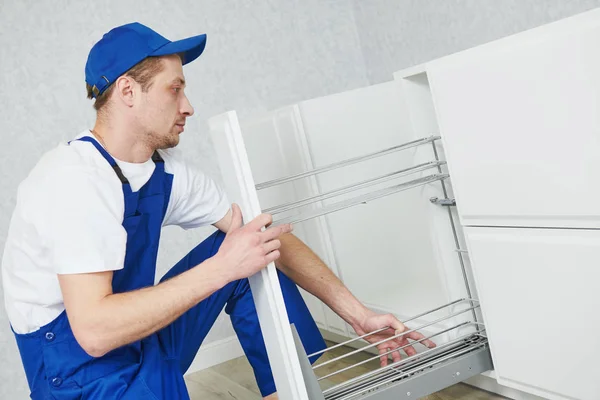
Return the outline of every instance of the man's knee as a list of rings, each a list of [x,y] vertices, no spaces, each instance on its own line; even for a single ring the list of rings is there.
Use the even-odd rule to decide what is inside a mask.
[[[222,231],[217,230],[194,248],[164,275],[160,280],[161,283],[176,276],[200,264],[204,261],[214,256],[218,251],[226,235]]]

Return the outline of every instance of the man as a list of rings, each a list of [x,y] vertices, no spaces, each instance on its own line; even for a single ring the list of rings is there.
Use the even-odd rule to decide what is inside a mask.
[[[263,396],[276,399],[276,391],[247,278],[276,260],[290,321],[296,324],[308,353],[320,350],[325,344],[298,291],[296,283],[321,299],[361,334],[385,327],[390,328],[367,339],[373,342],[384,340],[407,329],[391,315],[378,315],[365,308],[302,242],[291,234],[291,226],[271,226],[271,216],[262,215],[244,225],[238,205],[229,205],[221,189],[203,174],[188,167],[175,150],[187,118],[194,114],[186,95],[182,66],[198,58],[205,48],[205,34],[172,43],[144,25],[133,23],[112,29],[91,49],[86,66],[86,87],[98,113],[95,128],[46,153],[20,187],[3,258],[3,280],[7,312],[17,341],[33,399],[188,399],[183,376],[220,311],[225,307],[252,367]],[[184,257],[155,285],[156,258],[162,225],[176,225],[188,229],[211,224],[218,230]],[[381,354],[408,344],[407,337],[399,337],[378,346]],[[424,339],[418,332],[405,335],[412,340]],[[393,360],[400,360],[399,350],[392,353]],[[411,346],[403,350],[410,355],[416,352]]]

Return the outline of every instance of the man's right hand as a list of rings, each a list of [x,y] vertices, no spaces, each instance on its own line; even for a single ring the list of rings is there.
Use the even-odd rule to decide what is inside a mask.
[[[277,237],[283,234],[291,232],[293,228],[289,224],[271,227],[272,216],[268,214],[262,214],[243,226],[241,210],[237,204],[233,204],[231,222],[224,240],[216,256],[225,267],[230,281],[246,278],[265,268],[268,264],[278,259],[280,255],[279,248],[281,244]]]

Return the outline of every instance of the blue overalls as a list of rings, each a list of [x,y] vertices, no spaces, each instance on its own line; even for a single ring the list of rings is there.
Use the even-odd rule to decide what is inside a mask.
[[[97,359],[89,355],[80,347],[73,334],[65,311],[53,321],[33,333],[15,335],[33,399],[153,399],[189,399],[183,375],[192,362],[201,344],[223,308],[229,314],[236,333],[252,367],[262,395],[266,396],[276,391],[248,280],[244,279],[230,283],[185,313],[167,327],[141,340],[116,349]],[[91,136],[78,139],[92,143],[114,169],[122,184],[125,208],[123,226],[128,232],[124,268],[114,272],[112,285],[115,294],[154,285],[157,255],[162,224],[170,197],[173,175],[165,173],[163,160],[157,152],[152,156],[156,167],[149,181],[137,192],[132,192],[130,185],[113,158]],[[295,284],[280,271],[279,276],[290,321],[295,323],[308,354],[324,349],[325,344]],[[195,248],[173,267],[160,281],[166,280],[191,268],[216,254],[225,236],[223,232],[217,231]]]

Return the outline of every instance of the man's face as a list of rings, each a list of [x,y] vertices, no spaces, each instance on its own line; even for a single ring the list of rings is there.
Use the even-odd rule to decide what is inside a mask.
[[[151,148],[162,149],[174,147],[179,143],[179,135],[183,132],[186,118],[192,115],[194,111],[184,92],[185,84],[181,60],[178,56],[174,55],[161,58],[165,68],[155,76],[152,84],[146,93],[142,92],[136,105],[138,109],[137,117],[139,124],[142,128],[146,139]]]

